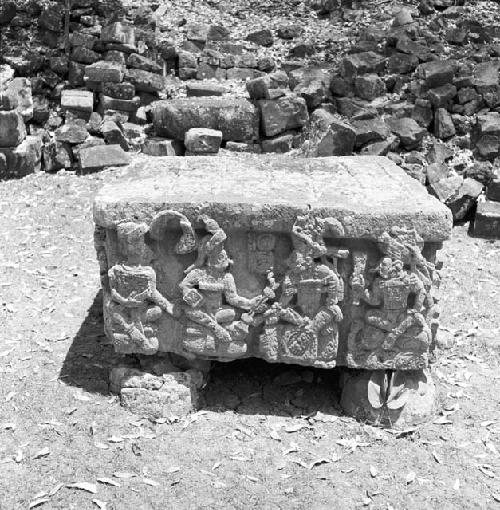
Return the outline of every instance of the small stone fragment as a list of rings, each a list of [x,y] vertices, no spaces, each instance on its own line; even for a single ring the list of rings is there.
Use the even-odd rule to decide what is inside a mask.
[[[216,154],[219,150],[222,140],[222,132],[217,130],[202,128],[191,128],[186,132],[184,142],[186,149],[191,155],[208,154]]]

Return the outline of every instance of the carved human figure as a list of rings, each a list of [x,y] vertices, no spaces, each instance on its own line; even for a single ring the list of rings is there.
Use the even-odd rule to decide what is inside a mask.
[[[378,275],[374,280],[371,287],[365,289],[360,298],[370,305],[379,308],[367,309],[365,316],[365,323],[387,332],[383,347],[388,350],[393,347],[398,338],[406,332],[410,327],[416,325],[427,331],[427,325],[422,314],[425,295],[424,285],[418,276],[413,273],[409,273],[403,269],[403,263],[399,260],[393,261],[388,257],[384,257],[380,262],[377,269]],[[414,303],[412,308],[408,310],[408,299],[413,293]]]
[[[186,275],[179,285],[185,305],[183,309],[185,315],[189,320],[202,326],[212,332],[217,340],[223,343],[229,343],[235,340],[242,340],[248,332],[248,326],[253,320],[247,315],[237,318],[240,311],[259,311],[263,306],[261,295],[251,299],[238,295],[233,275],[229,271],[232,261],[227,254],[224,245],[226,234],[215,221],[204,215],[201,220],[209,234],[202,238],[199,244],[197,261],[185,270]]]
[[[267,331],[271,327],[277,327],[278,323],[290,324],[297,327],[286,332],[284,342],[290,344],[285,347],[298,357],[303,353],[313,357],[319,356],[324,359],[333,359],[336,354],[338,339],[338,324],[343,318],[341,310],[338,304],[343,298],[343,283],[336,270],[336,266],[328,260],[347,256],[347,250],[327,249],[323,236],[328,229],[338,236],[343,234],[342,225],[334,218],[321,219],[308,214],[298,217],[292,229],[293,250],[288,260],[288,268],[281,285],[281,295],[279,301],[271,306],[265,313]]]
[[[116,265],[109,270],[110,298],[108,305],[108,310],[110,318],[115,327],[114,332],[115,341],[122,346],[128,346],[129,351],[132,347],[137,351],[131,350],[131,352],[140,352],[147,354],[156,352],[158,348],[157,327],[156,323],[164,312],[178,318],[180,310],[164,297],[156,288],[156,272],[149,266],[132,266]]]
[[[415,229],[394,226],[388,232],[384,232],[379,238],[377,243],[382,253],[394,259],[401,260],[404,266],[409,268],[410,273],[414,274],[419,278],[423,285],[425,291],[422,306],[422,313],[426,320],[431,330],[431,335],[434,340],[439,324],[440,311],[436,292],[440,284],[440,277],[435,264],[425,258],[422,253],[424,245],[423,239]]]

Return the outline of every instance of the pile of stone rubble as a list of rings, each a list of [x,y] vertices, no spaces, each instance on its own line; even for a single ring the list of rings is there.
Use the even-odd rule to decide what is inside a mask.
[[[445,1],[421,2],[419,9],[402,7],[365,29],[330,62],[314,59],[316,45],[302,38],[301,24],[284,24],[273,31],[265,27],[238,35],[219,24],[179,23],[178,34],[164,34],[159,28],[166,9],[161,5],[154,14],[131,8],[126,12],[118,1],[74,0],[71,11],[69,45],[64,47],[64,8],[52,3],[38,12],[38,36],[45,49],[41,54],[5,51],[0,69],[0,89],[3,93],[0,132],[10,132],[2,143],[1,177],[23,176],[40,168],[49,171],[76,169],[85,172],[129,163],[129,151],[141,151],[152,156],[217,154],[220,149],[249,152],[293,152],[311,157],[356,154],[388,156],[450,208],[456,221],[473,219],[478,201],[481,210],[488,206],[487,227],[478,229],[477,234],[498,236],[498,211],[484,200],[485,189],[496,189],[496,160],[500,155],[500,33],[495,26],[474,15],[470,8]],[[36,7],[29,3],[20,10],[8,2],[0,12],[0,23],[8,27],[4,41],[17,29],[27,27]],[[287,47],[288,59],[276,60],[269,51],[280,42]],[[337,2],[312,2],[321,14],[328,14]],[[358,20],[360,11],[346,10],[345,21]],[[29,137],[24,136],[19,116],[28,122]],[[105,19],[106,7],[114,12],[112,19]],[[17,136],[10,131],[15,123]]]

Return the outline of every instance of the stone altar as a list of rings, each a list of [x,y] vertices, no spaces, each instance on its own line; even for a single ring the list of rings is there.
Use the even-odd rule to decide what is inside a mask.
[[[427,366],[436,341],[439,315],[437,251],[449,236],[452,223],[450,211],[390,160],[382,157],[339,157],[304,159],[244,156],[236,157],[166,157],[133,164],[123,180],[104,187],[94,202],[95,240],[103,287],[105,329],[117,352],[140,354],[143,360],[181,358],[189,366],[204,367],[203,360],[227,361],[247,357],[260,357],[270,362],[291,363],[322,368],[345,367],[351,369],[345,377],[342,404],[346,412],[370,421],[409,423],[426,413],[410,402],[432,395],[424,411],[431,412],[434,389]],[[177,370],[169,360],[167,369]]]

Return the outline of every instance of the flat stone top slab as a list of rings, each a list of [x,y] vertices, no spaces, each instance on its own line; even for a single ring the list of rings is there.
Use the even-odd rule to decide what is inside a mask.
[[[450,210],[426,192],[424,187],[387,158],[367,156],[300,159],[278,156],[237,156],[221,157],[168,157],[141,159],[130,165],[122,180],[106,185],[97,195],[94,205],[94,221],[101,226],[111,229],[124,220],[149,223],[160,210],[174,209],[185,214],[195,225],[199,214],[206,214],[218,222],[223,229],[253,229],[261,231],[281,231],[290,232],[297,216],[311,208],[318,217],[334,217],[342,222],[347,237],[375,239],[392,226],[414,227],[425,241],[440,242],[450,237],[452,222]]]

